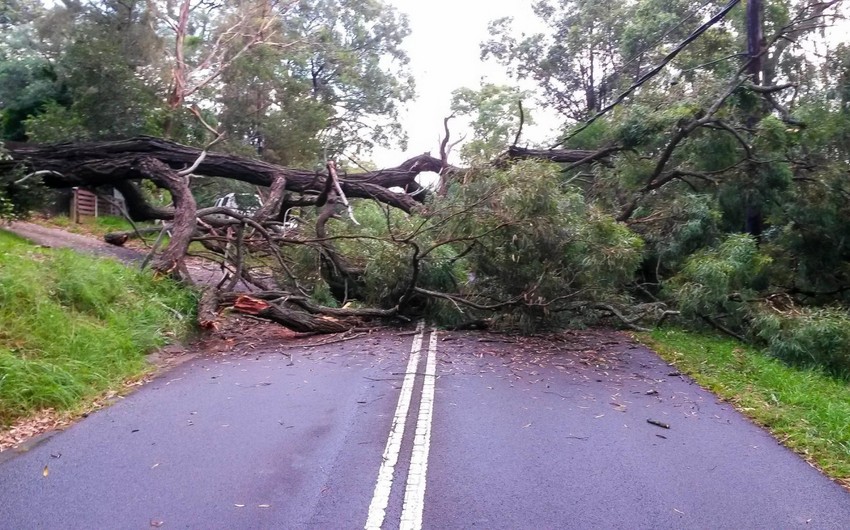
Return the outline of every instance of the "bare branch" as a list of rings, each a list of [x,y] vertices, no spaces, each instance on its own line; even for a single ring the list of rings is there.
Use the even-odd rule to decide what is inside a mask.
[[[525,117],[524,111],[521,98],[518,102],[518,108],[520,117],[520,121],[518,129],[513,141],[512,145],[515,146],[517,145],[521,136],[522,130],[524,125]]]
[[[327,165],[329,176],[332,182],[333,187],[342,203],[346,206],[350,219],[355,225],[359,225],[354,215],[352,207],[347,199],[343,190],[339,182],[339,178],[336,171],[336,165],[333,161],[329,161]]]

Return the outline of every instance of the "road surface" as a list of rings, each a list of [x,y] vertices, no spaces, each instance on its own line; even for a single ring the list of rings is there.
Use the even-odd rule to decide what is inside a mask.
[[[419,333],[388,331],[321,346],[304,346],[297,342],[198,358],[165,374],[137,392],[39,444],[0,463],[0,529],[279,528],[534,528],[656,528],[815,528],[850,528],[850,495],[733,410],[624,335],[607,332],[576,333],[555,341],[510,339],[496,335],[438,332],[423,327]]]

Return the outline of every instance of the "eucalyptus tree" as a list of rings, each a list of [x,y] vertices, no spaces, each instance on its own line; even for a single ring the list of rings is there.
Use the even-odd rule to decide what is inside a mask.
[[[380,0],[317,0],[299,3],[293,17],[288,22],[294,33],[310,36],[309,45],[287,61],[286,67],[294,78],[309,83],[311,98],[326,108],[329,114],[328,126],[322,133],[323,142],[332,153],[346,148],[369,149],[374,145],[403,146],[405,142],[403,128],[398,119],[399,106],[414,96],[414,81],[407,67],[409,60],[402,47],[403,40],[410,33],[407,17]]]
[[[472,165],[485,163],[501,154],[507,145],[515,142],[523,125],[530,125],[534,124],[530,111],[522,106],[523,100],[529,100],[531,96],[528,92],[510,86],[485,83],[477,90],[462,87],[452,92],[451,111],[460,118],[467,118],[473,137],[461,147],[461,158]]]
[[[213,99],[220,105],[222,125],[230,135],[271,161],[282,163],[313,163],[325,156],[370,149],[375,145],[402,145],[404,138],[403,128],[398,119],[399,106],[413,96],[413,81],[407,69],[408,58],[402,49],[402,41],[409,32],[405,17],[386,4],[376,2],[326,1],[293,3],[285,17],[281,17],[279,30],[293,45],[284,48],[266,45],[256,47],[237,59],[224,74]]]

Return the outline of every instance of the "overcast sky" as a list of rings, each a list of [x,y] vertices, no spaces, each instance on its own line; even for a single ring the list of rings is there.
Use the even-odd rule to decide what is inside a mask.
[[[482,78],[489,82],[511,84],[502,67],[490,61],[482,64],[479,44],[487,38],[488,21],[505,16],[516,17],[518,27],[529,28],[539,27],[528,2],[513,0],[492,0],[485,2],[478,0],[386,0],[400,11],[408,15],[412,32],[403,44],[411,59],[410,68],[416,80],[417,99],[409,103],[401,121],[409,134],[408,151],[376,149],[372,159],[381,167],[395,166],[408,157],[430,151],[437,157],[439,152],[438,136],[442,131],[442,119],[448,115],[451,91],[461,87],[478,88]],[[460,122],[452,128],[452,137],[457,138]]]

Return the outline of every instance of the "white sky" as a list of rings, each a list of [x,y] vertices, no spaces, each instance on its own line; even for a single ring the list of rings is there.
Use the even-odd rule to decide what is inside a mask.
[[[438,136],[443,132],[443,118],[448,116],[451,91],[461,87],[478,88],[483,78],[486,82],[513,84],[501,66],[491,61],[484,63],[480,60],[480,43],[488,38],[487,27],[490,20],[510,15],[516,19],[515,28],[540,28],[540,23],[532,13],[530,3],[517,0],[433,0],[426,2],[419,0],[388,0],[388,3],[409,16],[411,34],[403,43],[410,57],[410,69],[416,80],[417,99],[409,103],[401,119],[409,137],[408,151],[376,149],[372,157],[379,167],[392,167],[410,157],[429,151],[435,156],[439,156]],[[450,122],[452,139],[457,139],[462,132],[460,119]],[[528,139],[543,141],[547,137],[533,138]],[[524,137],[531,133],[524,129]]]

